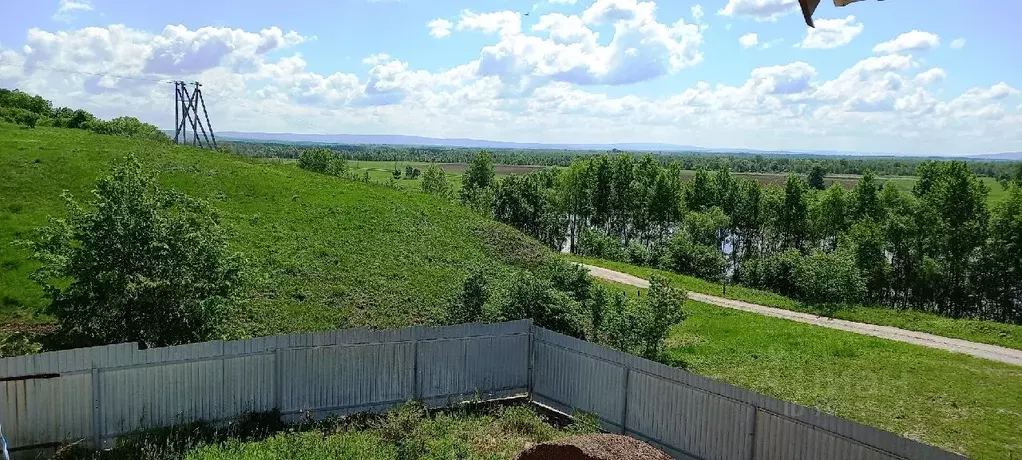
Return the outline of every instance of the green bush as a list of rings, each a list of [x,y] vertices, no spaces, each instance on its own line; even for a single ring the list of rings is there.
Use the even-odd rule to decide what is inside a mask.
[[[621,261],[626,260],[626,255],[618,239],[605,233],[600,230],[592,228],[586,228],[580,233],[576,246],[576,252],[579,256],[600,258],[608,260]]]
[[[456,301],[452,303],[447,315],[447,322],[453,324],[472,322],[480,320],[483,312],[483,307],[489,296],[486,277],[484,272],[480,269],[474,269],[466,279],[463,284],[462,290]]]
[[[668,242],[666,256],[667,268],[678,273],[694,276],[710,280],[719,280],[723,275],[726,262],[723,255],[716,247],[694,242],[686,229],[676,233]]]
[[[545,328],[576,337],[582,337],[582,330],[580,318],[580,306],[570,295],[556,289],[549,280],[539,278],[528,272],[522,271],[510,280],[508,292],[499,306],[501,316],[503,320],[514,320],[531,318],[537,326]]]
[[[88,346],[135,341],[148,348],[222,338],[230,335],[236,295],[241,287],[243,263],[241,257],[228,249],[226,231],[220,226],[217,214],[203,202],[160,188],[131,154],[109,174],[97,182],[93,201],[84,207],[66,193],[68,212],[64,219],[51,219],[50,224],[40,229],[36,238],[25,243],[31,250],[33,259],[43,263],[32,275],[43,287],[50,300],[49,311],[59,320],[58,335],[70,346]]]

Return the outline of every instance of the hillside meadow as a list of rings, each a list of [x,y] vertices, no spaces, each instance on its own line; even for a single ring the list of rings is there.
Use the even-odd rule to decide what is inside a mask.
[[[50,321],[41,311],[45,303],[41,289],[28,277],[36,265],[27,259],[28,252],[13,243],[31,236],[34,229],[65,213],[61,192],[67,190],[80,200],[87,200],[93,183],[124,153],[132,152],[157,175],[159,184],[209,201],[219,212],[232,235],[231,244],[250,261],[252,285],[245,300],[251,311],[248,321],[253,334],[358,326],[380,327],[433,322],[459,290],[469,268],[480,264],[498,272],[514,265],[527,265],[550,254],[545,248],[511,228],[480,217],[459,206],[425,195],[309,173],[294,165],[249,160],[221,153],[56,128],[25,129],[0,123],[0,286],[0,317],[4,322],[28,324]]]

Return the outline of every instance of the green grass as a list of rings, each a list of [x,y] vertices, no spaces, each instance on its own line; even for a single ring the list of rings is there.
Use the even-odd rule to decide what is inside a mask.
[[[565,255],[568,259],[614,270],[646,279],[655,274],[667,277],[677,286],[692,291],[768,306],[809,313],[852,321],[894,327],[1022,350],[1022,326],[989,321],[949,318],[929,313],[910,310],[899,310],[874,306],[848,305],[825,309],[817,308],[774,293],[728,284],[726,295],[722,295],[722,285],[697,278],[645,267],[641,267],[619,262]]]
[[[393,182],[395,187],[406,190],[420,191],[422,178],[412,179],[404,178],[405,167],[410,166],[424,172],[431,164],[426,162],[386,161],[360,161],[352,160],[347,163],[351,171],[360,177],[367,171],[371,181],[388,185],[392,179],[392,172],[395,167],[402,173],[402,178]],[[463,174],[469,165],[460,163],[442,163],[438,164],[447,174],[448,182],[456,192],[461,188]],[[536,166],[495,165],[495,177],[499,178],[512,174],[522,174],[540,170],[545,167]]]
[[[550,419],[550,414],[522,400],[468,404],[437,410],[427,410],[420,404],[410,402],[382,414],[362,413],[316,421],[307,418],[291,426],[280,423],[278,413],[251,414],[220,425],[198,422],[120,436],[114,449],[97,452],[78,446],[62,449],[57,460],[160,460],[183,459],[195,460],[300,459],[363,459],[367,460],[430,459],[510,459],[528,445],[558,439],[571,435],[595,432],[598,428],[591,416],[570,422],[562,417]]]
[[[1022,368],[963,355],[709,305],[688,300],[685,307],[689,317],[673,329],[668,340],[668,353],[674,361],[685,362],[690,371],[781,399],[793,402],[863,423],[978,459],[1007,459],[1012,451],[1017,459],[1022,455]],[[639,288],[600,281],[606,286],[635,295]]]
[[[325,434],[321,431],[280,434],[265,440],[253,442],[231,442],[200,448],[186,454],[183,458],[187,460],[324,459],[396,460],[401,458],[440,459],[511,459],[526,446],[567,436],[570,432],[545,423],[533,409],[527,406],[514,406],[492,414],[440,414],[430,418],[394,421],[394,417],[380,426],[367,429],[354,429],[342,428]]]
[[[482,264],[497,271],[549,256],[547,249],[511,228],[480,217],[465,208],[419,193],[413,193],[306,172],[291,164],[244,159],[224,154],[62,129],[24,129],[0,123],[0,322],[45,322],[51,319],[40,313],[45,303],[41,289],[28,278],[35,265],[27,259],[27,251],[11,244],[46,223],[47,217],[65,215],[60,193],[66,188],[81,200],[87,199],[96,179],[107,172],[112,162],[133,151],[164,186],[210,201],[223,214],[225,225],[233,232],[232,245],[247,257],[256,275],[245,303],[252,308],[251,333],[258,334],[357,326],[391,326],[435,322],[441,310],[455,297],[470,265]]]

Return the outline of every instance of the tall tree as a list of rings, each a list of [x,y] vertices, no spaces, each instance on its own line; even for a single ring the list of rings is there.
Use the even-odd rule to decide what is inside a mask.
[[[928,245],[940,270],[947,277],[940,285],[941,290],[938,308],[943,313],[953,316],[964,316],[974,304],[969,281],[977,261],[978,250],[985,241],[989,214],[986,204],[987,188],[967,167],[964,162],[946,162],[939,164],[927,178],[929,182],[918,190],[920,194],[920,220],[934,224],[928,231]]]
[[[1008,191],[1008,198],[996,206],[990,219],[990,237],[985,247],[983,265],[981,269],[983,273],[981,289],[987,299],[988,316],[1004,322],[1022,323],[1022,188],[1013,184]]]
[[[865,219],[880,220],[882,211],[879,199],[879,189],[876,178],[872,171],[866,171],[856,185],[852,192],[852,216],[853,220],[857,221]]]
[[[808,181],[809,187],[818,190],[825,190],[825,184],[824,180],[826,175],[826,171],[822,165],[818,164],[814,164],[808,176]]]
[[[483,150],[476,155],[471,162],[463,177],[463,188],[474,189],[490,188],[493,184],[495,175],[492,155],[487,151]]]
[[[446,173],[440,167],[433,163],[426,170],[423,174],[423,179],[421,185],[422,191],[429,194],[443,198],[451,198],[454,193],[446,178]]]
[[[778,220],[778,228],[782,238],[782,247],[788,249],[804,249],[809,230],[809,206],[808,187],[804,179],[794,174],[789,174],[784,191],[784,199]]]
[[[704,168],[700,168],[696,172],[692,182],[688,186],[685,191],[685,204],[688,210],[693,211],[702,211],[711,207],[715,204],[717,193],[713,182],[709,174]]]
[[[823,243],[832,251],[837,249],[839,236],[849,229],[849,213],[846,192],[840,184],[834,183],[820,195],[813,209],[816,233],[823,239]]]

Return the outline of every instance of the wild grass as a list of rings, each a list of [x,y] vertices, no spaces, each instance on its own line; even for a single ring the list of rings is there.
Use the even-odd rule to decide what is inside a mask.
[[[981,460],[1019,458],[1022,453],[1022,368],[963,355],[699,303],[687,300],[685,307],[688,318],[673,329],[667,343],[668,361],[685,366],[689,371],[879,428]],[[600,282],[612,289],[634,295],[643,294],[644,290],[609,282]]]
[[[154,432],[137,434],[119,441],[117,448],[102,453],[79,449],[66,450],[59,458],[63,460],[105,460],[138,459],[146,460],[183,459],[191,460],[306,459],[435,460],[446,459],[510,459],[528,445],[579,433],[593,432],[592,425],[584,423],[555,424],[533,406],[520,402],[509,404],[471,404],[443,410],[427,410],[421,404],[410,402],[383,415],[363,414],[286,426],[273,423],[270,416],[263,419],[263,425],[248,424],[239,429],[218,429],[202,424],[193,424]]]
[[[244,303],[251,308],[250,333],[259,335],[293,331],[362,326],[384,327],[435,322],[446,305],[455,297],[470,266],[483,265],[496,272],[550,256],[544,247],[507,226],[487,220],[458,205],[424,195],[307,172],[292,164],[261,162],[209,151],[92,134],[85,131],[49,128],[25,129],[0,123],[0,311],[0,321],[26,323],[51,321],[42,311],[46,302],[41,289],[28,278],[36,264],[27,260],[27,252],[11,243],[28,237],[51,216],[60,217],[66,212],[60,195],[64,189],[86,200],[96,179],[107,172],[111,163],[130,150],[157,175],[161,185],[207,200],[221,212],[224,223],[232,233],[231,244],[246,256],[252,269],[251,288]]]

